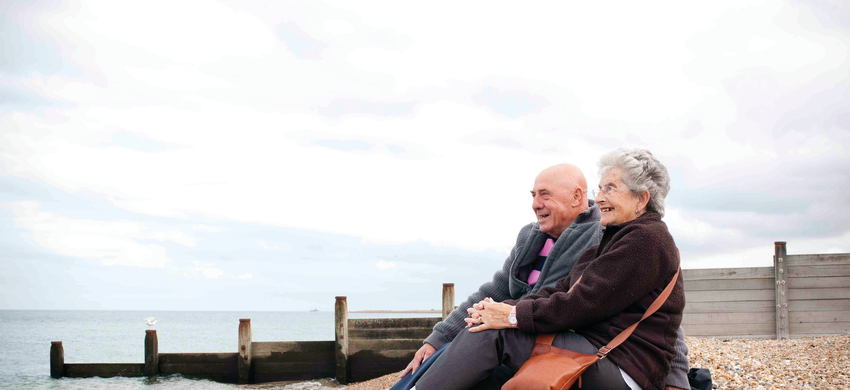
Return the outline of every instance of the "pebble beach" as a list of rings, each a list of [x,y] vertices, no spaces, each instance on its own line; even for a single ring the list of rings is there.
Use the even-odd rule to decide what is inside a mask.
[[[699,338],[686,337],[691,367],[709,369],[711,373],[714,389],[850,389],[850,335],[824,337],[809,337],[786,340]],[[328,389],[343,390],[386,390],[397,381],[397,374],[391,374],[368,381],[341,387],[327,381],[302,383],[285,387],[286,390],[323,390]]]

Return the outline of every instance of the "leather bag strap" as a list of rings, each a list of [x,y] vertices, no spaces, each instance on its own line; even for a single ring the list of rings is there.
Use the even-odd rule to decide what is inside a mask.
[[[628,328],[623,331],[605,346],[602,347],[596,355],[603,359],[609,352],[624,342],[633,332],[640,323],[641,322],[656,312],[665,302],[671,293],[678,279],[681,269],[678,269],[673,278],[662,292],[649,307],[641,319]]]

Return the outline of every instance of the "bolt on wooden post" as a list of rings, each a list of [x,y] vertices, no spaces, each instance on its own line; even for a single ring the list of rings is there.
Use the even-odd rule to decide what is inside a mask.
[[[455,301],[454,292],[454,283],[444,283],[442,293],[442,319],[445,320],[448,316],[454,309],[454,299]]]
[[[788,301],[787,288],[786,284],[787,278],[787,263],[786,242],[778,241],[775,244],[774,266],[775,272],[775,292],[776,314],[776,339],[789,339]]]
[[[335,351],[336,373],[336,380],[341,384],[346,384],[349,378],[348,355],[349,350],[348,339],[348,321],[347,298],[344,296],[337,296],[335,304]]]
[[[64,371],[64,351],[63,346],[61,341],[51,341],[50,358],[50,367],[51,377],[58,379],[63,377]]]
[[[146,376],[155,376],[159,374],[158,347],[158,339],[156,331],[157,330],[149,329],[146,332],[144,345],[145,345],[144,353],[145,359],[144,369]]]
[[[238,363],[237,361],[238,381],[239,384],[246,384],[250,383],[250,378],[252,359],[252,341],[251,324],[250,319],[240,319],[238,334]]]

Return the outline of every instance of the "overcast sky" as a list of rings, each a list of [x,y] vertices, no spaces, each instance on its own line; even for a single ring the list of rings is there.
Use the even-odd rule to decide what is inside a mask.
[[[775,241],[787,241],[789,254],[850,252],[850,11],[846,1],[574,2],[537,3],[451,2],[113,1],[52,1],[4,0],[0,5],[0,309],[296,310],[332,310],[335,295],[348,295],[350,309],[427,309],[440,307],[441,282],[454,282],[461,300],[499,269],[522,226],[534,219],[529,192],[538,171],[563,161],[579,165],[594,188],[598,183],[596,163],[601,154],[620,147],[649,148],[668,168],[673,179],[665,219],[683,255],[684,268],[769,266]]]

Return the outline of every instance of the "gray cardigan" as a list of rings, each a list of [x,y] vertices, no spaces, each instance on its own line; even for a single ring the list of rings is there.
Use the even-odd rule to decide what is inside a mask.
[[[590,207],[581,213],[559,237],[549,254],[537,282],[532,289],[525,280],[521,280],[516,277],[518,268],[528,265],[534,262],[549,235],[540,231],[538,223],[534,222],[523,227],[518,234],[516,242],[502,268],[494,274],[492,281],[484,284],[464,301],[443,321],[436,324],[432,333],[424,341],[438,349],[447,343],[452,341],[457,334],[466,327],[467,308],[489,296],[499,302],[510,299],[517,300],[527,295],[538,293],[541,288],[554,286],[558,280],[567,276],[581,254],[601,241],[602,229],[599,222],[601,214],[597,206],[590,200]],[[676,355],[672,362],[672,368],[667,380],[668,385],[683,388],[689,388],[687,377],[689,366],[687,358],[687,347],[684,342],[684,333],[680,327],[679,336],[676,342]]]

